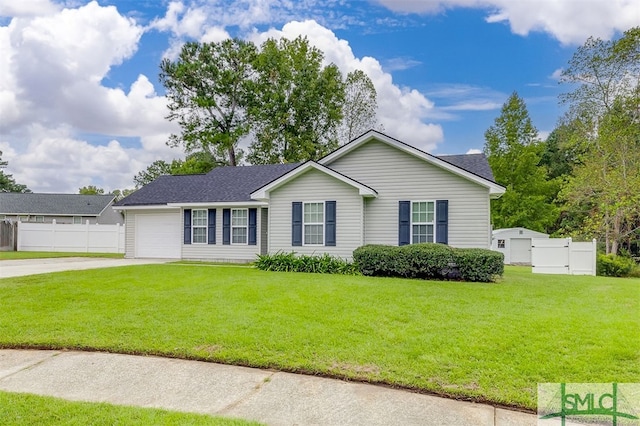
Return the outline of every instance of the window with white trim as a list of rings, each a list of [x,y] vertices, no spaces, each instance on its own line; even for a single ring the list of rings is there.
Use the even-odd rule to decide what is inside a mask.
[[[247,244],[248,230],[248,209],[231,209],[231,244]]]
[[[503,239],[498,239],[497,242],[497,247],[500,248],[504,249],[505,247],[505,240]]]
[[[324,245],[324,202],[303,203],[303,245]]]
[[[435,202],[432,201],[411,202],[411,240],[413,244],[429,242],[434,242],[435,214]]]
[[[74,216],[73,219],[73,224],[82,224],[82,217],[78,216]]]
[[[35,216],[35,221],[38,223],[44,223],[44,216]]]
[[[207,209],[202,209],[196,210],[195,208],[192,212],[192,243],[197,244],[207,244]]]

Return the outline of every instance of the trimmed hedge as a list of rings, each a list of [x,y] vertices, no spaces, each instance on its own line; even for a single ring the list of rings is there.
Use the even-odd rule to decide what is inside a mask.
[[[431,243],[423,243],[403,246],[365,245],[355,250],[352,257],[363,275],[448,280],[457,280],[479,282],[489,282],[502,275],[504,271],[504,257],[502,253],[484,249],[468,249],[454,248],[446,245]]]
[[[299,272],[322,273],[352,275],[359,275],[360,273],[356,265],[341,258],[325,254],[319,256],[297,255],[293,252],[287,253],[279,252],[272,255],[267,254],[263,255],[258,255],[258,260],[253,264],[259,269],[267,271],[286,272]]]

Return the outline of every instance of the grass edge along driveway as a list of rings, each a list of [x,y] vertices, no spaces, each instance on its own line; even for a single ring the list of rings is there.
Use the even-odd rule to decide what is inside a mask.
[[[124,254],[120,253],[98,253],[76,252],[48,252],[26,251],[0,251],[0,265],[3,260],[13,260],[32,259],[55,258],[79,257],[102,258],[124,258]]]
[[[175,265],[137,266],[51,274],[0,280],[0,299],[4,307],[0,312],[0,347],[89,349],[134,354],[153,354],[299,372],[380,383],[465,399],[534,410],[538,382],[640,382],[640,343],[637,337],[640,326],[640,279],[534,275],[524,268],[507,268],[503,281],[487,284],[267,272],[246,268]]]
[[[0,424],[17,426],[21,425],[28,426],[39,424],[57,424],[62,423],[66,425],[137,425],[144,426],[152,424],[161,424],[167,426],[174,425],[178,426],[185,425],[240,426],[260,425],[259,423],[221,417],[179,412],[160,409],[135,407],[100,403],[78,402],[67,401],[62,399],[22,393],[16,393],[0,391]]]

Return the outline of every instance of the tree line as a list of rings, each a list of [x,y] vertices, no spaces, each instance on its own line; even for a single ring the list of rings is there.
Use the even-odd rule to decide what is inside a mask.
[[[513,92],[494,123],[486,132],[484,152],[487,156],[497,182],[508,189],[501,199],[492,201],[492,218],[494,228],[521,226],[555,235],[570,236],[581,239],[597,237],[603,243],[605,253],[639,252],[640,220],[640,26],[625,32],[618,40],[606,41],[591,37],[574,54],[561,76],[561,83],[570,84],[573,89],[560,96],[560,101],[568,106],[568,110],[545,141],[541,141],[529,115],[524,100]]]

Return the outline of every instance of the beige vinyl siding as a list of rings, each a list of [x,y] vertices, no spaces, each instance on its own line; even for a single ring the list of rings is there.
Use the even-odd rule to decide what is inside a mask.
[[[200,260],[224,262],[251,262],[255,260],[257,255],[260,251],[262,235],[261,225],[262,221],[261,208],[257,208],[257,212],[256,245],[240,244],[235,244],[223,245],[223,207],[216,207],[216,244],[184,244],[184,237],[182,240],[182,258],[188,260]],[[255,206],[235,206],[232,208],[255,208]],[[184,230],[184,212],[181,213],[182,226]],[[195,207],[192,209],[208,209],[205,207],[199,208]]]
[[[125,216],[125,258],[135,258],[135,241],[136,229],[135,231],[136,216],[163,213],[178,213],[180,210],[161,209],[163,210],[153,209],[147,210],[129,210],[124,212]]]
[[[398,202],[402,200],[414,201],[449,200],[448,240],[450,245],[458,247],[473,247],[488,248],[490,243],[490,220],[489,189],[484,187],[379,141],[373,140],[355,149],[355,150],[327,165],[329,167],[375,189],[378,193],[378,198],[365,200],[365,243],[398,245]]]
[[[345,258],[350,258],[354,249],[362,245],[362,198],[356,188],[313,168],[270,193],[269,226],[269,253],[275,253],[279,251],[289,252],[293,251],[300,254],[315,254],[319,255],[325,253]],[[292,205],[293,201],[308,202],[336,201],[336,246],[292,246]]]

